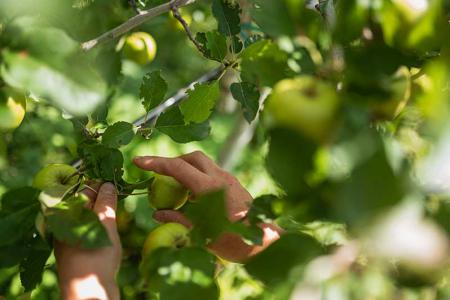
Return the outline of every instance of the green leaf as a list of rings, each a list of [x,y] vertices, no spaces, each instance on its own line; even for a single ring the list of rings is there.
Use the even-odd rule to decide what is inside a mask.
[[[219,32],[227,36],[232,36],[240,33],[240,15],[241,9],[236,1],[222,0],[213,0],[212,11],[214,16],[218,22],[218,28]]]
[[[33,231],[35,218],[38,212],[40,207],[38,199],[39,191],[30,187],[25,187],[23,188],[15,189],[11,190],[4,194],[1,201],[0,220],[0,247],[14,243]]]
[[[355,168],[350,176],[343,181],[336,183],[336,190],[332,200],[329,205],[334,216],[337,220],[346,222],[353,225],[362,222],[364,222],[391,207],[403,199],[404,192],[401,178],[397,178],[388,162],[384,148],[380,138],[375,135],[371,137],[375,142],[375,153],[362,162]]]
[[[251,83],[247,82],[241,82],[237,83],[233,83],[230,87],[230,90],[233,96],[237,101],[241,103],[244,114],[245,119],[250,123],[254,120],[258,112],[259,108],[259,104],[260,94],[257,86]]]
[[[135,130],[134,125],[126,122],[118,122],[108,127],[102,136],[102,143],[107,146],[115,148],[129,144],[135,135]]]
[[[261,27],[262,31],[269,35],[274,37],[285,36],[294,36],[300,31],[304,33],[309,38],[314,40],[319,37],[323,37],[325,29],[325,25],[322,17],[315,9],[308,6],[305,0],[281,0],[277,1],[267,0],[251,0],[254,4],[251,11],[253,18],[257,24]]]
[[[211,83],[196,84],[194,87],[194,90],[189,90],[188,93],[189,96],[187,100],[183,101],[180,106],[180,109],[184,117],[184,121],[187,123],[193,122],[196,123],[201,123],[207,120],[211,114],[216,102],[219,97],[220,92],[219,85],[218,81],[215,81]]]
[[[105,100],[107,91],[105,83],[99,75],[89,66],[88,62],[80,57],[76,64],[69,65],[69,61],[64,63],[68,65],[58,66],[54,66],[52,62],[48,62],[24,55],[14,53],[7,51],[3,51],[3,57],[4,63],[1,70],[1,74],[3,78],[9,85],[20,89],[27,90],[35,95],[44,99],[48,99],[61,108],[74,115],[83,115],[92,112],[99,104]]]
[[[102,145],[85,143],[80,145],[78,150],[80,154],[83,159],[89,174],[93,178],[101,179],[108,181],[116,182],[120,180],[123,174],[123,158],[122,154],[119,150]]]
[[[206,58],[220,62],[223,61],[227,54],[227,42],[225,37],[217,31],[212,31],[208,32],[200,32],[196,34],[196,39],[202,46],[204,50],[203,53]]]
[[[219,293],[215,278],[216,265],[214,256],[203,248],[188,248],[178,249],[162,248],[155,251],[143,269],[144,276],[148,278],[148,285],[152,291],[158,292],[161,300],[167,299],[174,300],[197,299],[213,300],[218,299]]]
[[[244,45],[239,36],[233,36],[232,39],[230,47],[230,52],[237,54],[241,52],[244,46]]]
[[[36,236],[31,242],[29,246],[30,250],[28,255],[22,261],[20,265],[20,278],[22,285],[25,289],[25,292],[32,291],[42,280],[42,276],[43,270],[52,250],[47,244],[47,243],[42,240],[40,236]]]
[[[274,129],[270,134],[270,139],[269,152],[266,159],[266,164],[269,172],[274,178],[284,189],[288,195],[292,197],[303,193],[309,189],[306,180],[307,175],[313,170],[314,164],[314,157],[317,147],[314,142],[302,137],[295,132],[287,129]]]
[[[287,54],[278,48],[280,47],[268,40],[262,40],[252,44],[245,49],[240,55],[242,59],[241,66],[241,75],[242,81],[249,82],[264,86],[272,86],[279,81],[287,77],[291,77],[293,73],[289,68],[287,63],[288,59]]]
[[[143,81],[140,88],[140,96],[143,100],[142,103],[146,111],[148,112],[160,104],[164,101],[164,97],[167,92],[168,88],[167,82],[161,77],[161,71],[157,70],[147,74],[144,76]]]
[[[183,115],[181,113],[179,107],[173,107],[160,116],[155,126],[156,129],[162,133],[167,135],[172,138],[175,142],[182,143],[188,143],[192,141],[198,141],[206,139],[209,135],[211,131],[211,128],[208,121],[199,124],[195,123],[185,124]]]
[[[230,223],[226,215],[225,200],[225,196],[224,191],[220,190],[221,191],[212,192],[202,195],[196,199],[197,200],[188,206],[185,212],[186,216],[191,220],[193,227],[191,234],[192,239],[201,244],[213,241],[222,233],[226,230]]]
[[[290,271],[299,265],[307,263],[312,258],[322,253],[322,251],[318,243],[311,238],[305,235],[293,234],[285,234],[277,241],[268,247],[267,249],[251,259],[245,266],[246,270],[253,276],[260,280],[269,286],[273,286],[281,283],[288,278]]]
[[[278,198],[273,195],[263,195],[258,197],[253,201],[251,206],[247,214],[247,218],[251,224],[268,223],[276,219],[277,217],[273,211],[273,204]]]
[[[23,259],[23,258],[27,256],[30,250],[28,246],[28,240],[24,238],[13,243],[5,246],[0,247],[0,269],[12,267],[20,263]]]
[[[225,203],[225,196],[224,191],[216,191],[202,195],[196,199],[196,201],[187,206],[185,212],[186,216],[190,219],[193,225],[193,228],[191,232],[191,239],[196,243],[200,245],[204,245],[215,240],[224,232],[235,233],[241,235],[248,244],[262,244],[262,232],[260,228],[256,226],[249,226],[240,222],[231,223],[228,218]]]
[[[106,230],[96,214],[92,211],[85,208],[85,206],[87,199],[80,195],[79,195],[62,202],[54,207],[48,209],[46,213],[46,222],[49,232],[53,233],[56,239],[73,246],[77,245],[77,246],[88,249],[99,248],[112,245],[111,244]]]

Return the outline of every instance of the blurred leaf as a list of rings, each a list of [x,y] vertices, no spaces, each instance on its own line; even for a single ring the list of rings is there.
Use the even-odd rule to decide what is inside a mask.
[[[272,86],[281,79],[288,77],[292,74],[287,64],[287,54],[281,50],[277,45],[268,40],[262,40],[252,44],[245,49],[240,55],[242,59],[241,66],[241,75],[242,81],[249,82],[264,86]]]
[[[240,14],[241,10],[238,3],[234,1],[224,0],[213,0],[212,8],[213,16],[217,19],[219,32],[227,36],[232,36],[240,33]]]
[[[375,216],[402,200],[404,193],[403,183],[401,178],[397,178],[388,162],[384,149],[379,139],[376,135],[371,137],[378,142],[375,144],[376,152],[358,165],[353,171],[349,178],[336,184],[336,194],[331,202],[333,214],[340,220],[353,224],[363,221],[367,221],[371,217]]]
[[[238,36],[233,36],[232,39],[230,47],[230,52],[237,54],[241,52],[244,46],[243,42],[241,40]]]
[[[364,4],[360,1],[356,0],[348,0],[346,1],[337,1],[336,8],[336,24],[334,25],[333,32],[335,38],[339,41],[343,43],[348,43],[360,37],[361,37],[364,27],[368,21],[369,13],[369,8]]]
[[[309,173],[312,172],[314,165],[314,157],[317,147],[315,143],[302,137],[293,131],[285,129],[274,129],[270,134],[270,139],[269,152],[266,159],[266,164],[269,172],[274,178],[284,189],[288,195],[292,197],[303,193],[309,189],[306,180]]]
[[[307,33],[307,36],[313,39],[317,38],[320,32],[324,27],[323,19],[317,11],[307,6],[306,0],[281,0],[277,1],[265,0],[251,0],[254,4],[252,11],[252,15],[255,21],[266,34],[276,37],[281,36],[292,36],[301,31]]]
[[[145,75],[142,83],[140,89],[140,97],[144,99],[142,103],[146,111],[148,112],[160,104],[164,101],[164,97],[167,92],[168,86],[166,81],[160,75],[161,71],[160,70],[154,71]]]
[[[191,231],[191,237],[194,242],[200,245],[204,245],[217,239],[223,232],[235,233],[241,235],[248,244],[262,244],[262,230],[256,226],[249,226],[239,222],[231,223],[228,218],[225,206],[225,196],[224,191],[218,191],[216,192],[211,192],[200,196],[192,203],[186,207],[185,214],[191,221],[193,225],[193,229]]]
[[[259,104],[260,94],[257,86],[251,83],[245,82],[241,82],[237,83],[233,83],[230,87],[230,90],[233,96],[237,101],[241,103],[244,114],[245,119],[250,123],[254,120],[258,112],[259,108]]]
[[[81,196],[75,196],[61,203],[54,207],[48,208],[46,215],[46,222],[49,232],[53,233],[56,239],[67,244],[74,246],[76,245],[82,248],[88,249],[92,249],[110,246],[111,244],[106,230],[95,213],[85,207],[87,199]]]
[[[30,250],[28,256],[24,258],[20,265],[20,279],[25,292],[32,291],[37,285],[41,283],[43,270],[52,250],[47,244],[47,243],[43,241],[39,235],[34,238],[29,246]]]
[[[21,239],[32,231],[34,227],[34,221],[40,207],[38,199],[39,191],[30,187],[23,187],[25,188],[13,189],[4,194],[1,200],[0,221],[0,247],[7,245],[12,244]]]
[[[101,78],[89,65],[85,60],[84,63],[80,55],[76,64],[68,64],[57,68],[41,60],[36,59],[23,53],[18,54],[7,51],[3,51],[4,64],[1,70],[1,74],[6,82],[10,85],[17,88],[29,91],[35,95],[50,100],[63,109],[72,114],[79,115],[90,113],[106,98],[106,86],[104,82]]]
[[[208,121],[199,124],[195,123],[185,124],[183,115],[181,113],[179,107],[173,107],[164,113],[159,117],[155,127],[157,130],[167,135],[172,138],[175,142],[182,143],[188,143],[192,141],[198,141],[206,139],[210,135],[211,128]]]
[[[269,223],[277,217],[273,211],[273,204],[278,198],[273,195],[264,195],[259,197],[258,197],[253,201],[251,206],[247,214],[247,218],[251,224],[265,223]]]
[[[215,281],[214,276],[216,268],[215,257],[205,249],[193,247],[193,248],[172,249],[168,248],[163,248],[156,250],[143,271],[148,279],[148,283],[152,291],[159,292],[159,299],[183,300],[188,299],[201,299],[210,300],[218,299],[219,293]]]
[[[191,203],[185,210],[185,214],[191,221],[193,225],[193,228],[191,232],[191,236],[193,240],[200,244],[204,244],[213,241],[222,233],[226,230],[230,223],[226,215],[225,202],[225,196],[224,191],[220,190],[221,191],[207,193],[197,198],[195,202]]]
[[[201,123],[207,120],[211,114],[217,100],[218,100],[220,91],[218,81],[211,82],[213,83],[196,84],[193,90],[189,90],[188,93],[189,97],[180,104],[180,109],[184,117],[184,121],[187,123]]]
[[[301,264],[305,264],[314,257],[322,253],[322,251],[318,243],[313,240],[312,238],[305,235],[293,234],[285,234],[277,241],[271,245],[264,251],[252,258],[249,262],[244,265],[249,274],[264,282],[266,285],[271,286],[282,283],[291,270]]]
[[[117,148],[129,144],[135,135],[135,130],[134,125],[126,122],[117,122],[106,129],[102,136],[102,143],[108,147]]]
[[[217,31],[212,31],[208,32],[199,32],[196,36],[196,40],[203,46],[204,50],[203,54],[204,54],[206,58],[214,60],[221,62],[223,61],[227,54],[227,45],[226,38]]]
[[[88,143],[79,145],[78,151],[83,159],[91,178],[102,179],[106,181],[110,181],[115,182],[119,181],[122,177],[123,173],[123,158],[122,154],[119,150],[102,145],[96,144],[90,144]]]

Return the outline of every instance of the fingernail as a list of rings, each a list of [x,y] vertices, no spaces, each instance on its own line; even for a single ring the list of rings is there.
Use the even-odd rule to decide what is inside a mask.
[[[107,182],[103,184],[100,188],[100,192],[115,193],[116,193],[116,189],[115,185],[109,182]]]
[[[145,156],[137,156],[132,160],[135,162],[140,162],[144,160],[145,158]]]

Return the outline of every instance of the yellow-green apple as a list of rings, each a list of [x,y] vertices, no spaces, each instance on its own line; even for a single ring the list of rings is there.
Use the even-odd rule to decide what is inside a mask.
[[[187,227],[178,223],[168,223],[161,225],[149,233],[144,244],[142,254],[144,258],[150,254],[155,250],[162,247],[178,249],[187,246],[190,242],[189,235],[189,231]]]
[[[24,118],[26,110],[26,100],[25,96],[20,94],[20,93],[8,88],[4,88],[0,93],[0,131],[7,131],[12,130],[18,127],[22,122]]]
[[[171,177],[158,174],[155,174],[154,180],[153,180],[148,189],[149,202],[152,207],[156,209],[177,209],[184,205],[188,198],[189,192],[186,188],[173,178]]]
[[[125,38],[123,42],[123,46],[122,50],[125,57],[130,60],[142,65],[145,65],[153,61],[156,55],[157,50],[157,46],[156,42],[153,37],[149,34],[145,32],[137,32],[132,34]]]
[[[60,197],[64,195],[67,191],[75,186],[78,182],[78,176],[74,176],[78,173],[77,169],[69,165],[63,164],[49,164],[40,170],[35,176],[33,182],[33,187],[45,192],[48,195],[54,197]]]
[[[266,121],[269,127],[285,127],[293,129],[310,138],[317,141],[322,141],[327,137],[335,121],[335,117],[338,110],[340,102],[335,87],[331,84],[313,76],[304,75],[291,79],[285,79],[276,84],[265,106],[264,112]]]

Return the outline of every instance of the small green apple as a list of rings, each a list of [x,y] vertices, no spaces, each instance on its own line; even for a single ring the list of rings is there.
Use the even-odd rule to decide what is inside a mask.
[[[178,223],[167,223],[158,227],[149,233],[144,244],[142,254],[144,258],[150,254],[155,250],[159,248],[165,247],[178,249],[186,246],[190,244],[189,234],[189,230],[185,226]]]
[[[142,65],[145,65],[153,61],[156,55],[157,50],[157,46],[156,42],[153,37],[149,34],[145,32],[137,32],[132,34],[125,38],[123,42],[123,46],[122,50],[125,57],[130,60]]]
[[[63,164],[49,164],[40,170],[35,176],[33,182],[33,187],[44,191],[49,195],[56,197],[62,196],[68,190],[76,185],[78,181],[78,177],[73,175],[77,173],[77,169],[69,165]]]
[[[169,15],[169,25],[171,29],[178,31],[184,31],[184,28],[182,24],[176,19],[172,13],[170,14]],[[190,26],[192,22],[192,18],[191,15],[183,10],[180,9],[180,14],[188,26]]]
[[[148,189],[149,202],[152,207],[156,209],[177,209],[181,207],[185,204],[187,200],[189,195],[189,191],[182,185],[172,177],[156,174],[153,181],[150,185]]]
[[[25,96],[17,92],[7,88],[4,88],[0,93],[0,131],[7,131],[12,130],[18,127],[22,122],[24,118],[26,111],[26,100]]]
[[[276,84],[269,98],[266,103],[264,112],[266,121],[269,127],[285,127],[293,129],[310,138],[317,141],[322,141],[327,137],[334,123],[336,114],[339,107],[339,99],[337,95],[336,88],[330,84],[312,76],[303,75],[292,79],[285,79]]]

